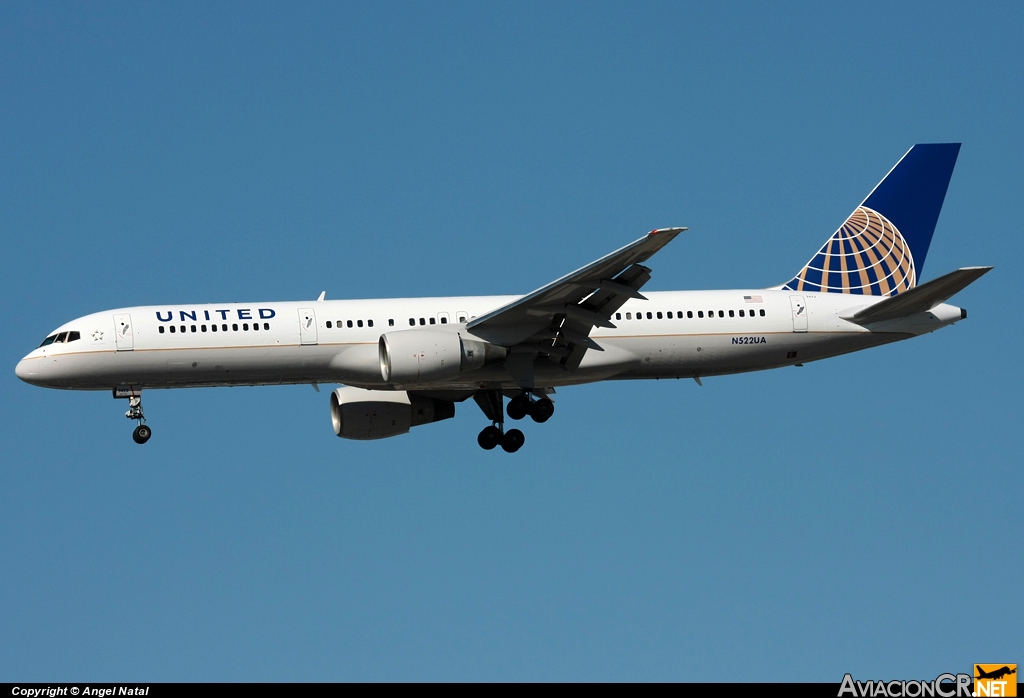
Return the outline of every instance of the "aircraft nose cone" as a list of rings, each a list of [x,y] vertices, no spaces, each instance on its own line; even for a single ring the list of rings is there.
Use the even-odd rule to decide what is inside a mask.
[[[26,382],[31,382],[33,374],[30,370],[30,362],[26,359],[22,359],[17,365],[15,371],[17,377]]]

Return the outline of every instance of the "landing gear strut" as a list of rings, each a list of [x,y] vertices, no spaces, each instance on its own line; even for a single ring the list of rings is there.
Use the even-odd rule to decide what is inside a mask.
[[[141,395],[134,395],[129,398],[129,409],[125,415],[128,419],[138,421],[138,425],[133,432],[132,438],[138,444],[143,444],[147,442],[152,434],[152,429],[145,424],[145,419],[141,402]]]

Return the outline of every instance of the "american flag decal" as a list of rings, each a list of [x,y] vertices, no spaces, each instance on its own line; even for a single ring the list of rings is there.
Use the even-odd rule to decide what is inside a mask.
[[[750,303],[762,303],[764,298],[760,295],[745,295],[743,297],[745,302]]]

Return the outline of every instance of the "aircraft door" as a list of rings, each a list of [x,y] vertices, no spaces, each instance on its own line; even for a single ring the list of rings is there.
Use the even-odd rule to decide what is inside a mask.
[[[808,328],[808,313],[804,297],[796,295],[790,296],[793,321],[793,332],[807,332]]]
[[[300,327],[300,340],[302,345],[314,345],[318,343],[317,324],[314,310],[310,308],[302,308],[298,310],[298,315]]]
[[[133,350],[134,346],[133,337],[133,332],[130,314],[116,314],[113,316],[115,329],[116,347],[117,351]]]

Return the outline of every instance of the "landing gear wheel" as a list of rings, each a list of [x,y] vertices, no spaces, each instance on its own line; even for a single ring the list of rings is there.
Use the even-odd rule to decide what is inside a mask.
[[[503,434],[498,428],[492,425],[484,428],[478,436],[478,443],[480,447],[486,450],[493,450],[502,440]]]
[[[152,434],[151,428],[145,425],[140,425],[135,428],[132,436],[134,441],[138,444],[143,444],[148,441]]]
[[[507,413],[510,418],[514,420],[521,420],[529,413],[531,405],[529,398],[526,394],[520,394],[510,400],[507,407]]]
[[[503,450],[509,453],[513,453],[519,450],[525,442],[525,436],[519,429],[511,429],[503,435],[501,442],[501,446]]]
[[[530,415],[533,420],[538,423],[546,422],[553,415],[554,409],[554,404],[549,398],[541,398],[532,404],[530,408]]]

